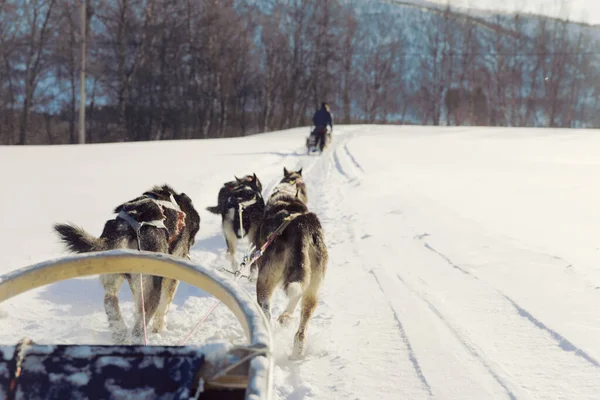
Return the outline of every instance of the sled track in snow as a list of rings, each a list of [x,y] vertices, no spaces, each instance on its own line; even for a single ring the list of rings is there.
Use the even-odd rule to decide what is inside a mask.
[[[437,250],[426,242],[425,241],[424,246],[425,248],[436,254],[445,260],[451,266],[455,269],[467,275],[471,276],[475,279],[479,280],[479,278],[471,274],[471,273],[457,265],[450,259],[445,255]]]
[[[372,270],[368,272],[372,274],[379,288],[384,295],[388,301],[388,304],[393,314],[402,338],[408,350],[408,356],[412,364],[415,371],[423,385],[431,397],[433,394],[432,389],[425,376],[415,354],[415,352],[412,346],[397,312],[393,305],[390,302],[385,290],[375,272]]]
[[[566,352],[574,353],[595,367],[600,368],[600,362],[599,362],[582,349],[578,347],[554,330],[536,318],[528,311],[498,289],[481,280],[479,277],[460,267],[444,254],[425,242],[424,247],[441,257],[451,266],[455,269],[491,287],[496,291],[515,308],[518,315],[525,319],[539,329],[548,333],[557,344],[559,348]]]
[[[567,352],[571,352],[584,359],[592,365],[600,369],[600,363],[581,349],[577,347],[561,335],[541,322],[526,310],[521,307],[514,301],[506,295],[503,295],[505,299],[511,303],[517,311],[519,315],[527,320],[540,329],[547,332],[556,341],[558,346],[563,350]]]
[[[352,137],[349,137],[344,144],[344,149],[346,153],[352,162],[355,166],[357,168],[363,173],[365,172],[363,168],[360,163],[358,163],[354,156],[352,154],[348,147],[348,143],[351,141]]]
[[[497,355],[489,343],[471,335],[465,322],[494,309],[494,304],[505,303],[506,322],[521,321],[515,334],[502,330],[514,338],[528,337],[534,351],[523,350],[525,356],[534,357],[542,352],[544,338],[550,338],[560,349],[556,354],[564,352],[576,355],[573,359],[583,360],[598,369],[600,363],[585,351],[579,348],[535,317],[507,296],[471,271],[457,263],[428,241],[423,240],[425,236],[419,237],[425,250],[445,261],[437,267],[461,272],[455,276],[461,282],[478,282],[476,292],[488,295],[483,309],[474,308],[465,316],[454,318],[453,306],[446,310],[443,304],[421,292],[420,286],[406,280],[391,266],[388,274],[381,275],[360,252],[362,234],[354,211],[346,212],[340,205],[353,188],[361,184],[364,168],[352,153],[350,143],[354,135],[348,131],[333,140],[321,156],[307,155],[295,150],[277,163],[298,170],[301,166],[309,188],[309,203],[318,204],[314,210],[330,230],[340,221],[345,221],[359,229],[355,233],[353,228],[347,232],[350,236],[343,234],[344,229],[335,228],[328,240],[332,251],[348,244],[354,251],[348,257],[359,260],[365,273],[373,275],[371,290],[382,293],[377,295],[378,312],[384,312],[391,332],[399,345],[393,359],[402,358],[404,378],[408,390],[419,390],[423,398],[440,396],[445,390],[440,383],[440,371],[432,363],[432,359],[427,353],[428,344],[419,337],[419,330],[439,325],[442,337],[454,344],[449,348],[440,347],[440,357],[459,367],[459,371],[451,376],[462,377],[470,368],[461,366],[461,360],[468,359],[467,365],[477,368],[487,385],[483,383],[456,385],[463,390],[494,390],[495,396],[505,396],[510,399],[519,398],[531,390],[526,379],[516,376],[505,370],[511,359],[495,362]],[[324,354],[314,354],[305,361],[309,364],[288,363],[286,359],[278,362],[280,377],[276,390],[285,398],[309,397],[322,394],[327,398],[336,394],[323,387],[315,393],[312,388],[312,366],[334,365],[339,356],[329,359],[327,350]],[[278,170],[264,187],[265,200],[280,179],[282,173]],[[317,308],[317,314],[333,302],[331,296],[335,296],[330,287]],[[312,327],[321,336],[332,327],[315,318]],[[525,362],[516,364],[516,371],[532,371],[533,365]],[[454,289],[446,293],[450,299],[467,304]],[[363,328],[357,331],[350,343],[357,342]],[[336,382],[343,382],[341,374],[334,373]],[[585,365],[580,362],[568,361],[569,365]],[[560,355],[551,360],[568,360]],[[338,383],[343,390],[352,386]],[[425,317],[415,317],[415,309]],[[438,281],[435,286],[445,291]],[[404,292],[400,297],[396,296],[398,290]],[[339,184],[342,191],[334,190]],[[408,305],[412,312],[403,309]],[[319,393],[322,389],[330,394]],[[335,267],[347,265],[343,262]],[[485,329],[481,333],[493,332]],[[386,341],[389,337],[381,336]]]
[[[487,371],[506,392],[511,400],[516,400],[517,398],[508,386],[508,384],[502,380],[481,354],[470,344],[444,316],[424,295],[416,290],[410,285],[398,274],[396,274],[397,279],[414,294],[420,298],[448,329],[467,351],[481,363]]]
[[[332,150],[333,163],[334,163],[337,170],[348,182],[353,182],[357,180],[359,174],[364,173],[364,170],[360,164],[352,154],[348,147],[348,143],[354,138],[355,134],[349,134],[345,137],[341,138],[342,142],[336,145]]]

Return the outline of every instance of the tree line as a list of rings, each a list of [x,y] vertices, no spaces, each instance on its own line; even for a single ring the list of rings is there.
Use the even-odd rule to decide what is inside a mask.
[[[336,123],[393,123],[512,126],[597,127],[600,62],[593,28],[563,20],[529,15],[496,16],[484,19],[446,9],[427,10],[347,0],[87,0],[86,35],[81,36],[81,0],[0,0],[0,144],[57,144],[77,142],[81,53],[81,41],[86,40],[86,133],[88,142],[106,142],[229,137],[309,125],[312,113],[323,100],[331,103]]]

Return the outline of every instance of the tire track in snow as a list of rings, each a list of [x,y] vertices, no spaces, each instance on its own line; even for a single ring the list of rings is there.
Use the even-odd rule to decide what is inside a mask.
[[[488,363],[477,351],[457,330],[429,300],[422,294],[416,290],[397,274],[396,277],[412,292],[419,297],[450,331],[466,350],[479,361],[496,381],[507,393],[511,399],[516,400],[517,398],[507,385],[498,375]]]
[[[423,372],[417,359],[413,348],[407,336],[402,323],[396,310],[389,300],[385,290],[382,285],[374,270],[368,272],[373,275],[381,291],[384,295],[393,314],[397,324],[402,338],[407,348],[409,358],[417,375],[431,397],[433,395],[431,387],[423,373]]]
[[[447,256],[425,242],[424,247],[433,252],[446,261],[452,267],[480,282],[491,287],[496,291],[513,306],[518,314],[539,329],[549,334],[561,350],[572,353],[582,358],[595,367],[600,368],[600,363],[586,352],[586,351],[578,347],[554,330],[536,318],[528,311],[498,289],[487,282],[483,281],[477,276],[462,268],[455,263]]]

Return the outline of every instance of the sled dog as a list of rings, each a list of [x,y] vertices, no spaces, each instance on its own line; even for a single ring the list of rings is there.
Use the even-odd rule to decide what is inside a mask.
[[[190,198],[184,193],[178,194],[168,185],[154,187],[141,196],[120,205],[113,211],[119,215],[105,223],[102,234],[98,238],[93,236],[81,228],[71,224],[55,224],[54,228],[60,239],[71,252],[81,253],[122,249],[135,249],[169,254],[189,259],[189,252],[200,226],[200,217],[194,207]],[[133,295],[135,305],[136,321],[131,334],[134,343],[141,343],[144,326],[154,317],[152,332],[158,333],[164,329],[166,315],[175,294],[179,281],[151,275],[144,275],[143,282],[146,321],[142,321],[141,299],[139,274],[108,274],[99,276],[104,289],[104,306],[114,342],[121,344],[127,342],[127,327],[121,314],[117,294],[126,278]]]
[[[240,268],[236,261],[236,251],[238,240],[243,239],[245,236],[251,244],[255,244],[259,225],[263,215],[265,205],[262,195],[262,185],[256,174],[251,175],[247,175],[241,179],[236,177],[234,181],[226,182],[219,191],[217,206],[208,207],[205,209],[214,214],[220,214],[222,219],[222,229],[227,247],[227,257],[232,267],[234,273]],[[240,222],[239,207],[242,206],[242,224],[240,227]]]
[[[328,253],[325,243],[323,230],[317,215],[307,209],[307,190],[302,175],[302,169],[290,172],[284,167],[284,176],[274,189],[266,204],[263,219],[258,233],[257,247],[266,243],[274,231],[281,230],[281,235],[276,237],[257,261],[258,270],[257,285],[257,300],[269,320],[271,319],[270,300],[276,288],[281,285],[286,293],[289,301],[286,309],[278,318],[279,324],[287,324],[298,304],[302,299],[300,321],[294,340],[292,358],[298,358],[304,355],[305,336],[308,323],[317,305],[319,290],[325,275],[328,259]]]

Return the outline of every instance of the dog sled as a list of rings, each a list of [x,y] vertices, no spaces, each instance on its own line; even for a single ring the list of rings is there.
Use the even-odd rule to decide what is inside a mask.
[[[229,308],[237,318],[246,334],[248,345],[225,347],[210,342],[199,346],[81,345],[37,344],[26,338],[15,344],[0,344],[0,399],[22,400],[51,399],[221,399],[271,399],[273,365],[271,328],[263,312],[250,294],[230,281],[223,279],[212,271],[190,261],[160,253],[126,250],[113,250],[103,252],[80,254],[48,261],[17,270],[0,277],[0,302],[30,290],[63,280],[92,275],[120,273],[141,273],[166,277],[186,282],[212,294]]]
[[[307,154],[314,154],[320,150],[317,143],[318,139],[317,138],[317,133],[325,133],[325,141],[323,149],[327,147],[331,140],[331,131],[328,125],[326,128],[317,128],[311,129],[310,133],[306,140]]]

